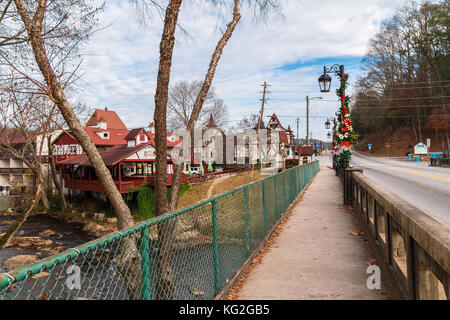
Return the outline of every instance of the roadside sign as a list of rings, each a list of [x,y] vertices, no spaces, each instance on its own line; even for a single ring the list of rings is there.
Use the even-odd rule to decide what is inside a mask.
[[[427,139],[427,144],[426,145],[429,149],[431,146],[431,139]]]
[[[369,151],[370,150],[372,149],[372,144],[368,144]]]
[[[386,143],[386,148],[390,148],[391,147],[389,143]]]
[[[414,148],[414,153],[417,154],[427,154],[428,152],[428,147],[421,142],[417,144]]]

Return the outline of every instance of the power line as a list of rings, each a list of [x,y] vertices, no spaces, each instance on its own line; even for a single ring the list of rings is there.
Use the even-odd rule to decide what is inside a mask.
[[[406,117],[410,117],[415,118],[419,116],[417,115],[407,116],[392,116],[384,115],[382,116],[371,116],[371,118],[389,118]],[[306,116],[280,116],[276,115],[279,117],[290,118],[295,118],[299,117],[306,118]],[[442,115],[419,115],[421,117],[432,117],[430,116],[437,117],[442,117]],[[319,118],[328,119],[328,117],[322,116],[310,116],[310,118]]]
[[[426,117],[441,117],[444,115],[412,115],[410,116],[371,116],[371,118],[409,118]]]
[[[418,89],[422,89],[437,88],[450,87],[450,85],[442,85],[438,86],[433,86],[415,87],[394,87],[390,89],[381,89],[379,90],[390,91],[405,89],[407,90]]]
[[[431,96],[426,96],[428,97],[424,97],[404,98],[397,98],[377,99],[364,99],[352,98],[356,101],[369,101],[378,102],[387,101],[408,100],[431,99],[435,99],[450,98],[450,96],[439,96],[435,97]],[[274,99],[277,101],[298,102],[303,102],[303,100],[291,99]],[[332,100],[323,99],[317,101],[324,102],[335,102],[340,100]]]
[[[435,83],[446,83],[450,82],[450,80],[435,80],[431,81],[413,81],[400,83],[396,83],[396,85],[402,85],[415,84],[419,84],[426,83],[424,84]]]
[[[304,116],[281,116],[277,115],[277,117],[288,118],[294,118],[301,117],[299,118],[304,118],[308,117],[306,115]],[[322,116],[309,116],[309,118],[322,118],[326,119],[330,117]],[[271,116],[266,116],[269,117]]]
[[[436,99],[449,98],[450,96],[439,96],[435,97],[431,96],[426,96],[428,97],[423,97],[405,98],[397,98],[379,99],[359,99],[355,98],[356,101],[388,101],[405,100],[409,100],[428,99]]]
[[[401,108],[433,108],[445,106],[450,106],[450,104],[438,104],[436,105],[428,105],[422,106],[418,105],[400,106],[381,107],[376,106],[374,107],[354,107],[353,110],[364,109],[385,109],[394,108],[392,109]]]

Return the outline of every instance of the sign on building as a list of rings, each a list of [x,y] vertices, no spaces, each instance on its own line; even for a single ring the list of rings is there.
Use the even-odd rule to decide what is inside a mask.
[[[424,144],[420,142],[420,143],[417,144],[414,148],[414,154],[427,154],[428,152],[428,147]]]

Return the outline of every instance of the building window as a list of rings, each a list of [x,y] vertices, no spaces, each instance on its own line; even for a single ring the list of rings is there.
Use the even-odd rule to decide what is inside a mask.
[[[103,132],[102,135],[104,139],[109,139],[109,132]]]
[[[77,146],[69,146],[69,154],[76,154],[77,152]]]

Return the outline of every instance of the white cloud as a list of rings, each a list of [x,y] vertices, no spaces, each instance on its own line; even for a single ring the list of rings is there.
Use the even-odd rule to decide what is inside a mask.
[[[393,9],[401,4],[401,0],[356,1],[350,0],[332,1],[328,0],[314,1],[283,0],[285,20],[271,18],[266,25],[253,23],[251,13],[247,10],[243,11],[241,21],[225,49],[213,83],[218,93],[230,107],[230,121],[238,119],[243,113],[258,112],[261,86],[263,81],[273,84],[271,98],[298,99],[299,103],[276,101],[269,102],[266,110],[271,113],[275,111],[281,115],[304,115],[304,98],[306,94],[318,95],[317,77],[321,72],[322,64],[315,65],[307,62],[320,58],[328,64],[341,63],[340,59],[358,58],[364,55],[369,38],[375,34],[381,21],[393,14]],[[83,89],[77,96],[78,100],[94,108],[108,107],[117,111],[129,127],[146,126],[153,117],[155,88],[159,55],[159,42],[162,29],[162,20],[156,15],[147,28],[142,27],[137,21],[134,8],[123,1],[107,7],[100,17],[101,25],[109,27],[95,34],[86,46],[83,67],[85,73]],[[191,5],[183,7],[180,16],[180,25],[189,32],[189,37],[183,37],[179,32],[175,48],[171,81],[202,79],[208,67],[210,57],[226,21],[219,21],[210,5],[196,8]],[[312,111],[313,115],[333,116],[337,103],[313,102],[321,111]],[[312,131],[323,138],[326,134],[322,119],[313,120]],[[359,66],[352,63],[347,70],[354,80],[359,72]],[[284,70],[284,65],[306,63],[300,69]],[[295,128],[295,118],[282,118],[285,122]],[[328,94],[325,99],[335,99],[334,94]]]

